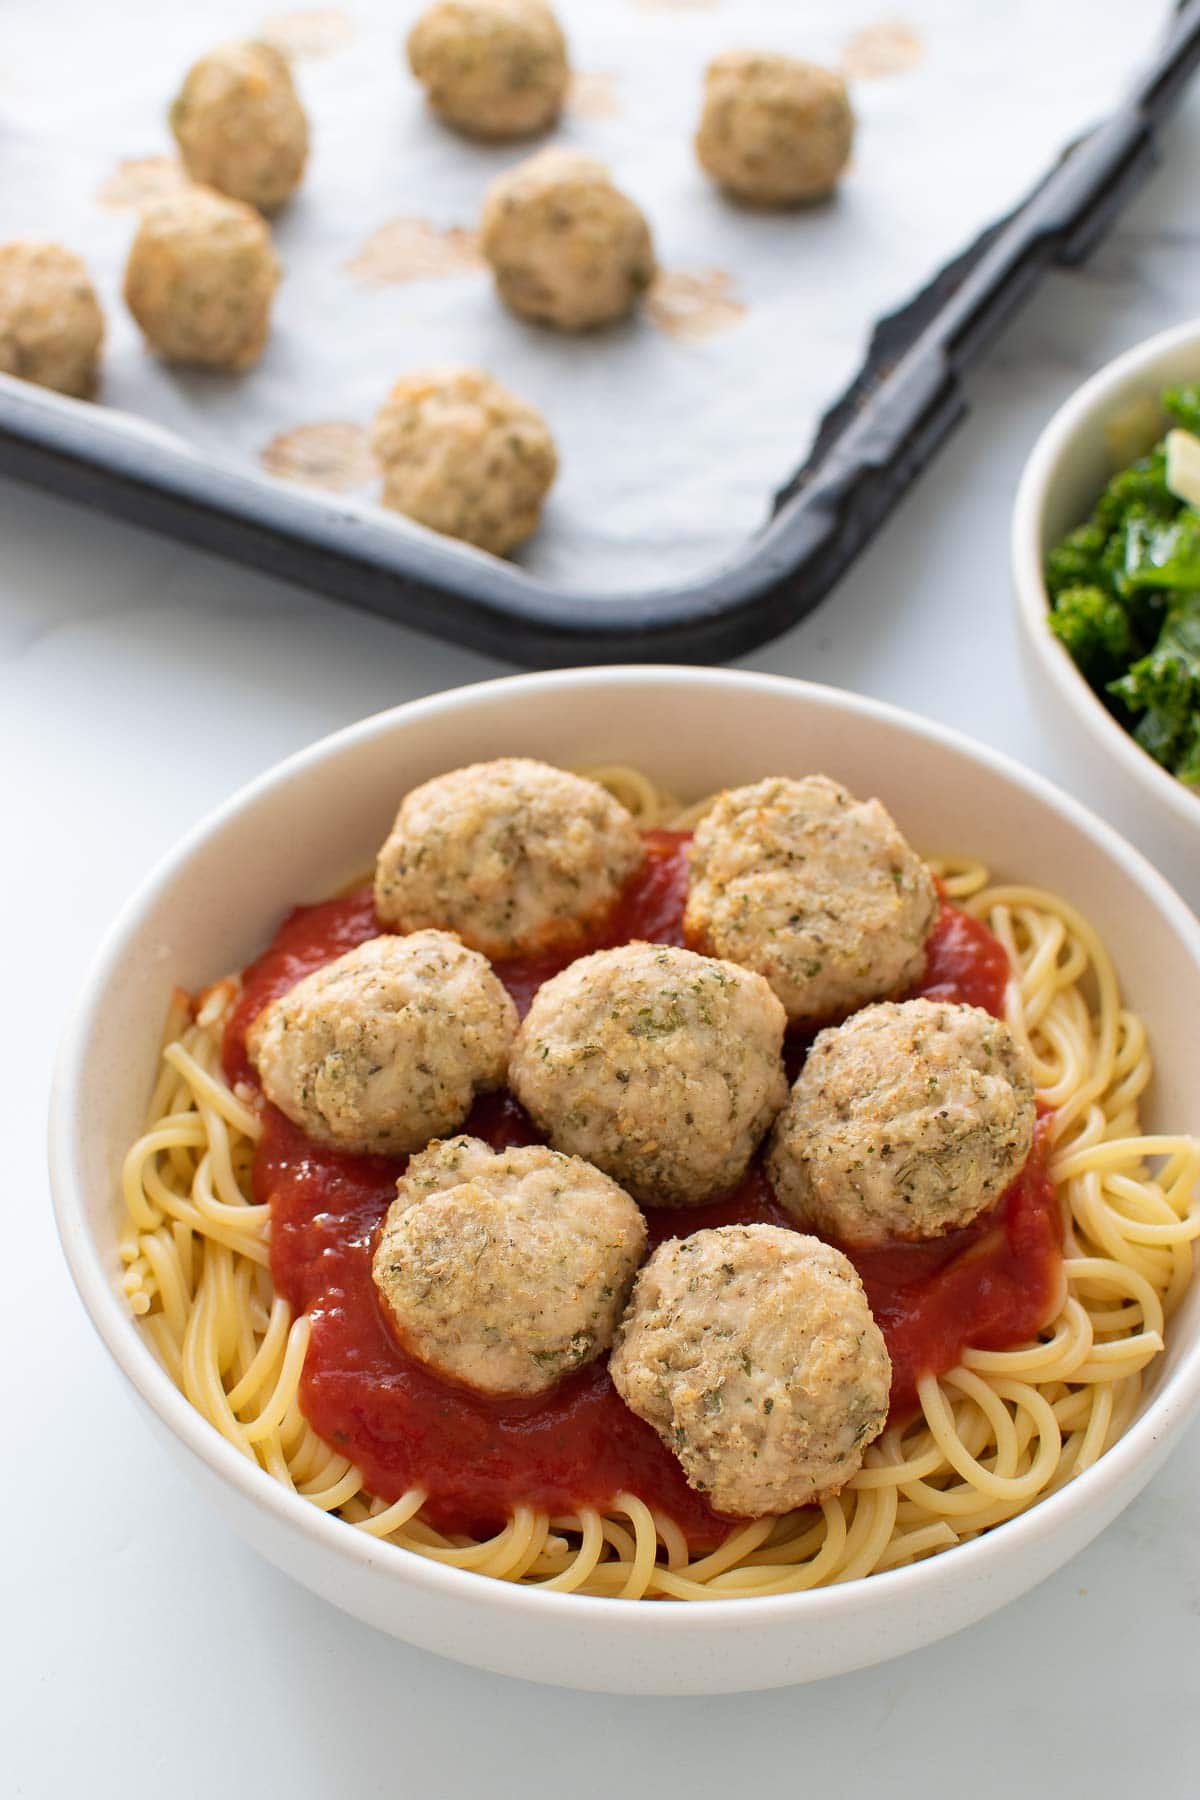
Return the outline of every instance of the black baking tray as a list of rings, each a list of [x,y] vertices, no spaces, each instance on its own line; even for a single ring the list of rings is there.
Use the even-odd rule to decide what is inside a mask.
[[[962,378],[1050,265],[1082,261],[1158,160],[1157,133],[1200,62],[1200,0],[1184,0],[1152,62],[1114,113],[1073,144],[1021,204],[984,232],[906,305],[877,323],[862,371],[825,415],[807,460],[774,497],[769,516],[734,558],[688,582],[619,595],[559,589],[510,563],[465,553],[450,542],[408,533],[305,490],[295,491],[215,465],[180,441],[153,430],[132,434],[99,408],[70,405],[23,386],[0,394],[0,472],[466,646],[532,667],[633,660],[718,661],[745,653],[782,632],[814,607],[844,574],[967,410]]]

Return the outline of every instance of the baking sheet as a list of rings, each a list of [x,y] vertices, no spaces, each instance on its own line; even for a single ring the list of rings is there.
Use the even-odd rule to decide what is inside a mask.
[[[1027,190],[1065,143],[1114,103],[1168,15],[1157,0],[909,0],[899,17],[873,0],[556,0],[579,76],[558,140],[602,157],[651,218],[664,277],[639,318],[598,335],[564,337],[513,320],[495,300],[470,236],[486,184],[531,146],[480,146],[455,137],[430,117],[402,59],[402,38],[421,5],[378,3],[269,15],[240,0],[212,0],[200,9],[127,0],[102,9],[74,0],[1,0],[5,53],[0,65],[0,236],[57,236],[86,255],[110,320],[101,405],[157,424],[230,467],[339,485],[350,507],[376,510],[364,428],[395,377],[428,361],[480,363],[543,410],[559,443],[563,468],[540,531],[518,560],[555,586],[630,591],[694,575],[732,556],[765,515],[771,494],[801,462],[821,413],[861,363],[872,323]],[[164,111],[189,60],[220,38],[260,32],[292,47],[315,148],[304,189],[274,227],[284,271],[272,340],[258,369],[240,378],[171,369],[146,355],[120,300],[120,279],[139,197],[177,180]],[[704,64],[719,49],[740,45],[784,49],[846,68],[860,125],[853,168],[834,203],[789,214],[752,214],[722,200],[699,172],[691,147]]]

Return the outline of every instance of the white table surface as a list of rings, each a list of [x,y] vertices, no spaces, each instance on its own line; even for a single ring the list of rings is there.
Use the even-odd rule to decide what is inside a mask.
[[[503,672],[494,664],[11,485],[0,483],[0,765],[3,769],[3,1091],[9,1152],[2,1199],[8,1272],[0,1329],[4,1435],[0,1792],[24,1795],[561,1795],[764,1792],[859,1796],[877,1780],[899,1796],[1200,1793],[1200,1429],[1119,1523],[1054,1579],[975,1630],[902,1661],[805,1689],[711,1700],[617,1699],[549,1691],[461,1669],[371,1633],[313,1598],[242,1548],[150,1441],[75,1299],[54,1236],[44,1167],[43,1126],[50,1062],[61,1018],[100,933],[137,878],[195,817],[283,754],[356,717],[418,695]],[[1077,746],[1060,742],[1026,696],[1006,569],[1013,484],[1038,426],[1084,374],[1122,348],[1200,310],[1200,233],[1195,212],[1200,92],[1169,136],[1170,161],[1088,269],[1051,278],[973,384],[973,419],[841,589],[811,618],[746,665],[821,680],[897,702],[1011,751],[1091,802],[1161,859],[1200,905],[1200,868],[1187,868],[1183,846],[1151,838]]]

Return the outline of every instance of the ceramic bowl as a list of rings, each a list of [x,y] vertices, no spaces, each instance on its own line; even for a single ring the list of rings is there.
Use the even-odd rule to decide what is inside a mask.
[[[1154,1366],[1142,1412],[1123,1439],[1080,1479],[989,1535],[914,1566],[798,1596],[691,1603],[635,1603],[526,1590],[438,1564],[372,1539],[311,1506],[246,1461],[189,1406],[138,1334],[119,1289],[117,1174],[124,1150],[141,1127],[170,987],[195,987],[246,962],[292,902],[325,896],[369,862],[405,789],[443,770],[504,753],[532,754],[566,766],[632,759],[684,799],[770,773],[828,772],[862,794],[880,794],[911,839],[931,854],[955,850],[985,857],[997,876],[1051,886],[1085,908],[1111,947],[1130,1002],[1145,1016],[1158,1063],[1147,1126],[1197,1127],[1200,1107],[1200,924],[1148,863],[1080,805],[1000,755],[883,705],[799,682],[742,673],[663,668],[612,668],[515,677],[408,704],[325,739],[255,781],[192,831],[143,884],[114,925],[82,990],[61,1049],[50,1122],[53,1187],[62,1242],[85,1307],[153,1427],[235,1528],[275,1564],[348,1613],[421,1647],[511,1676],[613,1692],[702,1694],[781,1686],[859,1668],[922,1646],[982,1618],[1056,1569],[1106,1525],[1154,1474],[1200,1397],[1200,1283],[1172,1325],[1168,1352]]]
[[[1147,815],[1148,831],[1138,833],[1150,847],[1166,841],[1165,861],[1179,867],[1180,857],[1171,853],[1173,838],[1181,831],[1190,835],[1191,855],[1200,863],[1200,792],[1184,786],[1136,743],[1097,697],[1047,623],[1049,601],[1042,572],[1046,553],[1087,516],[1115,469],[1105,428],[1129,407],[1154,405],[1165,386],[1200,379],[1200,323],[1193,322],[1157,335],[1115,359],[1090,378],[1060,407],[1039,437],[1021,476],[1014,507],[1011,538],[1012,568],[1027,661],[1044,703],[1072,725],[1077,748],[1093,758],[1098,750],[1122,791],[1123,810],[1138,808]]]

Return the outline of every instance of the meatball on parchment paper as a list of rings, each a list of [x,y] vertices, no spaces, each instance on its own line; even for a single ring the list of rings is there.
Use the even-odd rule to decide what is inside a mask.
[[[856,374],[873,322],[904,302],[1031,187],[1067,143],[1114,101],[1154,33],[1146,8],[1057,0],[1011,27],[1011,9],[947,7],[943,0],[905,0],[909,64],[886,72],[886,8],[865,0],[802,10],[791,0],[744,0],[708,8],[593,0],[362,0],[334,9],[79,6],[77,0],[4,0],[5,67],[13,72],[3,126],[10,213],[0,235],[52,237],[82,258],[109,318],[99,399],[131,451],[140,422],[172,432],[206,459],[262,480],[285,480],[291,503],[342,508],[401,540],[410,527],[379,503],[382,486],[359,445],[392,384],[415,371],[455,362],[484,368],[546,418],[562,464],[542,527],[516,551],[522,568],[558,586],[623,594],[692,579],[734,557],[762,522],[772,494],[791,477],[824,410]],[[197,380],[149,354],[118,296],[138,207],[181,177],[167,112],[196,61],[259,33],[288,56],[310,137],[302,179],[272,219],[282,271],[267,346],[249,381]],[[549,145],[601,162],[648,221],[662,274],[661,303],[598,331],[562,333],[513,318],[496,297],[475,236],[489,183]],[[856,123],[852,158],[832,197],[769,213],[750,211],[701,169],[694,150],[709,63],[733,51],[806,60],[843,76]],[[181,127],[208,181],[251,180],[265,203],[286,195],[300,165],[301,131],[283,84],[268,78],[268,154],[230,133],[254,113],[222,73]],[[732,127],[731,144],[745,155],[774,99],[757,89]],[[501,49],[493,68],[474,60],[493,32]],[[65,44],[82,80],[56,80]],[[426,18],[416,48],[420,79],[409,66],[408,36]]]

